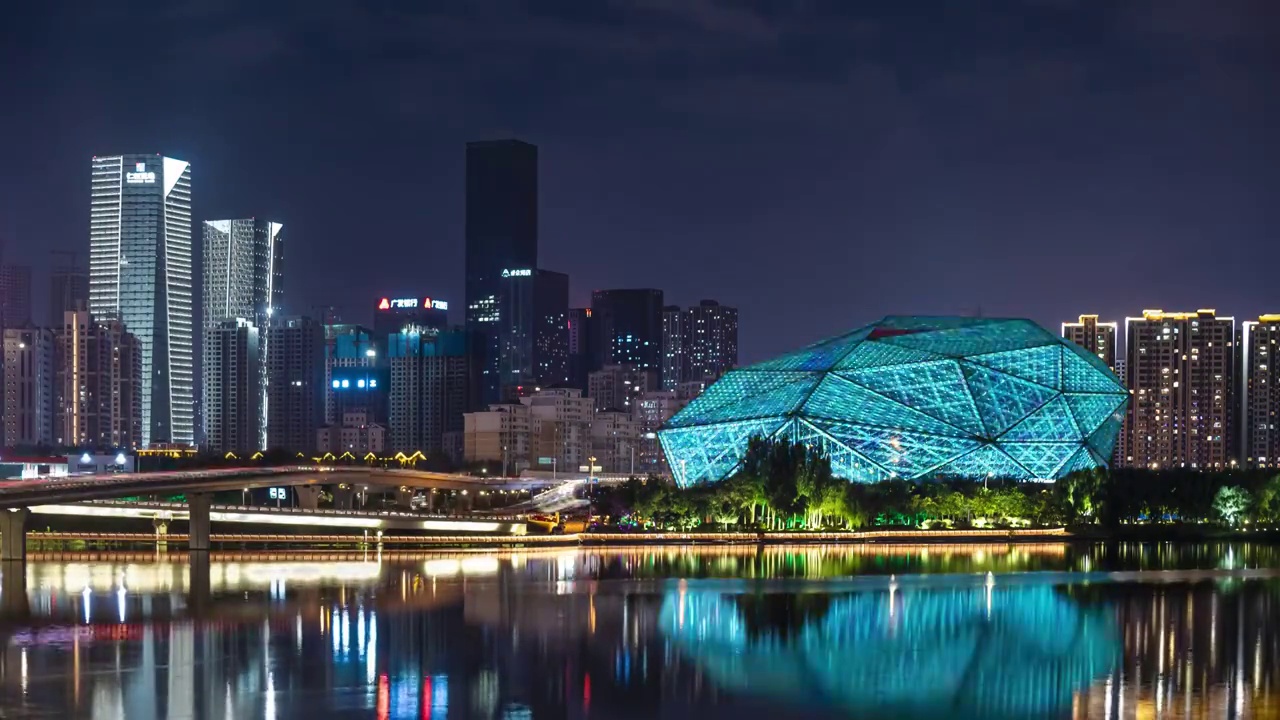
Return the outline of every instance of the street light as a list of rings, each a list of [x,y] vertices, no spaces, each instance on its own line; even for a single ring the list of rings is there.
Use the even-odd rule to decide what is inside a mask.
[[[366,356],[371,358],[376,357],[376,351],[373,347],[366,350]]]

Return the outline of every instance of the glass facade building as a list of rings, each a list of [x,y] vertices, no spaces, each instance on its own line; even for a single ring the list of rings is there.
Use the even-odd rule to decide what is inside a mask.
[[[538,225],[538,171],[537,146],[517,140],[469,142],[466,149],[465,251],[465,316],[473,389],[470,405],[477,410],[499,400],[501,388],[501,327],[499,300],[503,280],[513,272],[530,273],[537,267]]]
[[[266,339],[266,327],[273,313],[279,311],[283,301],[284,238],[282,224],[254,218],[205,221],[203,225],[203,326],[207,341],[226,342],[222,337],[229,321],[233,327],[240,327],[242,319],[255,327],[255,346]],[[258,384],[257,399],[251,406],[257,414],[257,443],[237,445],[235,449],[266,448],[266,349],[260,346],[256,355],[261,365],[253,376]],[[205,436],[210,439],[213,410],[209,405],[208,385],[216,379],[211,376],[213,370],[206,366],[203,371],[205,394]]]
[[[510,388],[525,385],[563,387],[569,380],[568,364],[569,352],[568,312],[569,280],[566,274],[535,268],[530,275],[514,275],[504,278],[499,294],[500,324],[500,389],[505,399]]]
[[[89,309],[96,319],[121,321],[142,347],[142,445],[171,444],[191,445],[194,441],[193,266],[192,260],[191,169],[188,162],[154,154],[134,154],[92,158],[91,176],[90,278]]]
[[[753,436],[784,439],[819,447],[828,455],[835,475],[857,482],[938,477],[1052,479],[1079,470],[1108,465],[1120,429],[1129,394],[1099,356],[1023,319],[890,316],[879,322],[774,359],[727,373],[668,422],[658,435],[678,485],[687,486],[719,481],[736,471]]]

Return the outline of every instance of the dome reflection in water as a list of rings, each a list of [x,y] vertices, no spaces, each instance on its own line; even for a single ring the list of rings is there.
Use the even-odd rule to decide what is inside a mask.
[[[1114,668],[1121,650],[1113,613],[1081,606],[1050,585],[996,587],[990,578],[983,584],[902,588],[892,579],[884,589],[839,594],[765,592],[737,594],[683,588],[666,594],[660,616],[660,628],[723,687],[777,701],[844,710],[856,717],[895,717],[1026,718],[1070,714],[1074,694]]]

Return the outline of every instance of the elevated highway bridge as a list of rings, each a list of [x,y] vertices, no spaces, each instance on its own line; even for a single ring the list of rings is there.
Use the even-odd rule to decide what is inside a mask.
[[[333,487],[336,494],[351,493],[357,488],[401,489],[532,490],[550,485],[546,479],[482,477],[411,470],[347,467],[283,466],[86,475],[0,482],[0,561],[25,561],[25,523],[33,506],[45,506],[157,494],[186,494],[190,525],[188,548],[195,553],[209,550],[211,493],[271,487],[297,487],[302,508],[314,510],[322,487]]]

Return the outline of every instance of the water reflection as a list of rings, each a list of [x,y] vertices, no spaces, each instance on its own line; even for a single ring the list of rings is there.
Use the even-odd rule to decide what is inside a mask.
[[[1049,585],[1003,589],[987,583],[906,591],[891,583],[885,591],[840,595],[751,593],[737,596],[680,589],[666,595],[661,614],[661,627],[724,688],[768,695],[792,704],[818,704],[859,717],[932,717],[945,708],[948,717],[979,718],[1053,717],[1071,713],[1073,693],[1111,670],[1120,655],[1119,634],[1113,617],[1103,610],[1081,607]]]
[[[1265,717],[1280,714],[1275,689],[1280,678],[1279,581],[1222,575],[1196,582],[1114,582],[1105,570],[1280,568],[1280,559],[1270,547],[1238,545],[714,548],[473,553],[278,560],[244,553],[191,566],[181,557],[158,562],[135,556],[29,562],[24,575],[30,615],[0,624],[0,707],[6,715],[111,718],[578,718],[975,717]]]

